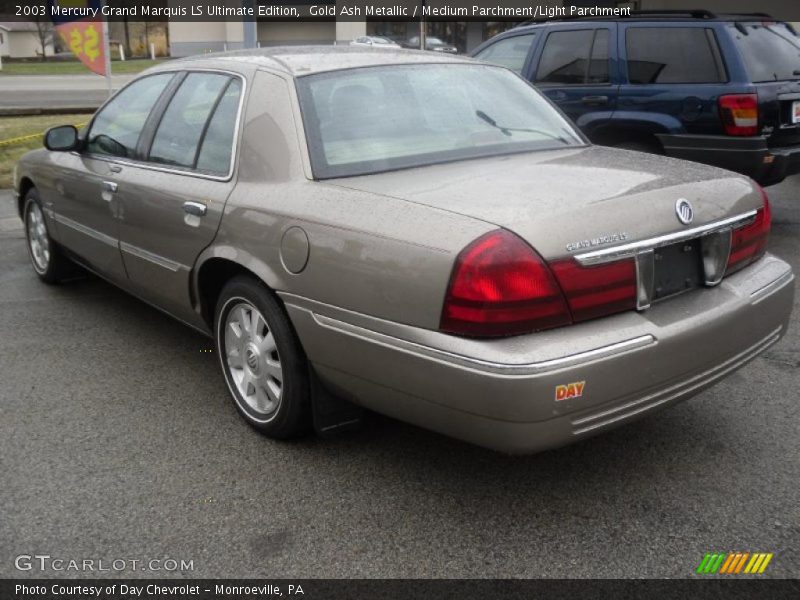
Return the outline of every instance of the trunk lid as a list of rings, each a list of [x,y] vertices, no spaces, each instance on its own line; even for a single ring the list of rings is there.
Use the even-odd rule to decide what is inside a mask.
[[[763,202],[754,185],[745,177],[713,167],[636,152],[592,146],[583,148],[537,152],[457,162],[364,176],[327,180],[328,184],[384,195],[472,217],[512,231],[532,245],[545,259],[552,260],[577,253],[651,238],[715,222],[760,207]],[[677,217],[676,204],[682,198],[690,201],[695,212],[691,225],[683,225]]]

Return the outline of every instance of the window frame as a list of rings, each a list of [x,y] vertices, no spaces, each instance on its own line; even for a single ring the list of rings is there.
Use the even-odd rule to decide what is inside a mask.
[[[543,89],[550,88],[558,88],[607,87],[615,85],[614,60],[614,51],[616,44],[617,28],[599,23],[581,27],[567,26],[549,29],[541,44],[541,48],[538,53],[535,68],[531,74],[530,80],[534,85]],[[584,81],[579,83],[545,82],[537,79],[541,65],[550,37],[555,34],[564,33],[582,32],[591,31],[591,39],[587,64],[584,74]],[[588,80],[598,34],[602,30],[608,33],[607,59],[608,69],[608,81],[591,83]]]
[[[731,71],[726,60],[725,51],[715,27],[708,23],[688,23],[682,22],[678,25],[673,26],[663,23],[628,23],[625,28],[620,31],[619,38],[620,53],[619,62],[624,85],[636,87],[669,86],[696,86],[700,85],[709,86],[720,86],[731,83]],[[710,35],[714,42],[714,46],[710,48],[712,59],[724,78],[718,82],[675,82],[635,83],[630,80],[628,42],[628,32],[633,29],[703,29],[707,40]]]
[[[154,105],[144,124],[137,143],[135,158],[115,157],[110,155],[91,153],[84,150],[80,154],[90,158],[116,164],[149,170],[176,174],[216,181],[229,181],[234,177],[239,157],[239,145],[248,81],[246,76],[239,72],[221,69],[197,67],[197,68],[165,69],[139,77],[124,86],[120,91],[147,77],[171,72],[176,76],[166,87]],[[192,73],[211,73],[222,74],[241,80],[241,90],[234,127],[230,164],[227,173],[222,174],[185,167],[169,166],[147,160],[158,125],[161,121],[168,106],[183,81]],[[113,95],[94,114],[86,130],[85,140],[90,136],[95,119],[117,94]],[[213,117],[217,106],[209,115],[206,126]]]
[[[531,36],[532,39],[522,66],[519,72],[513,71],[527,80],[533,58],[541,38],[547,36],[542,36],[540,30],[533,29],[499,37],[490,43],[476,49],[475,53],[470,55],[473,58],[497,66],[506,67],[479,57],[478,54],[486,51],[500,43],[514,38],[526,36]]]

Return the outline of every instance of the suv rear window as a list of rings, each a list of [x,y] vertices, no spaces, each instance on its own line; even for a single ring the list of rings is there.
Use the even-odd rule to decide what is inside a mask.
[[[713,30],[705,28],[669,27],[641,27],[628,29],[626,35],[627,61],[629,81],[633,84],[677,83],[720,83],[726,81],[726,75]]]
[[[731,30],[744,58],[749,75],[754,83],[781,80],[800,79],[800,39],[789,25],[782,23],[769,24],[755,23],[739,23],[731,26]]]

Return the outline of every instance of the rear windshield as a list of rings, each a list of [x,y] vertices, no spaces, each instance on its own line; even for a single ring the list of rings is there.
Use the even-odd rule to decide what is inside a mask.
[[[800,39],[788,24],[780,23],[770,24],[758,23],[739,23],[731,26],[732,33],[743,55],[749,75],[754,83],[762,82],[800,79]]]
[[[512,153],[584,145],[583,140],[568,122],[530,85],[507,69],[485,65],[453,64],[426,64],[351,69],[301,77],[297,83],[314,175],[318,179],[365,174],[464,159]]]

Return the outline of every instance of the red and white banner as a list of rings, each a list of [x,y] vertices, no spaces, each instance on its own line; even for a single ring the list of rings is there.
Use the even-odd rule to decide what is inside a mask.
[[[99,19],[84,19],[56,25],[56,30],[74,55],[92,71],[97,74],[103,76],[107,75],[106,70],[106,62],[104,38],[105,34],[105,29],[108,25],[106,21]]]

